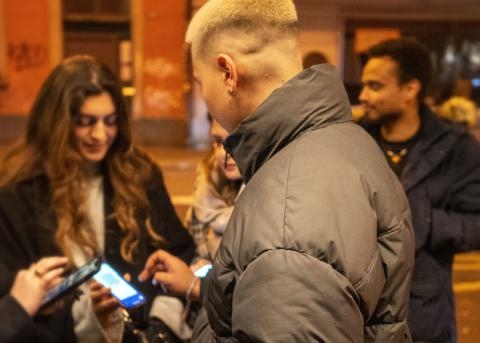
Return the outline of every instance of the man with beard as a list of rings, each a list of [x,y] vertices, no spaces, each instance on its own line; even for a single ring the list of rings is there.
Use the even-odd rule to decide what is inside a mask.
[[[452,290],[452,265],[454,254],[480,248],[480,149],[474,138],[461,126],[445,122],[438,118],[422,101],[431,79],[431,63],[429,54],[425,47],[410,37],[382,42],[368,51],[368,60],[363,70],[362,79],[363,88],[359,98],[365,110],[365,116],[361,123],[376,140],[384,153],[388,162],[399,178],[407,194],[411,206],[416,242],[415,262],[410,299],[409,323],[414,342],[456,342],[454,298]]]

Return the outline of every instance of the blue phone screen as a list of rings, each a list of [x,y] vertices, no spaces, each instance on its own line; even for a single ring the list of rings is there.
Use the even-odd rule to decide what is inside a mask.
[[[194,275],[200,278],[202,278],[206,276],[212,268],[212,264],[206,264],[194,272]]]
[[[119,300],[123,307],[128,308],[134,307],[142,304],[145,302],[145,298],[143,294],[137,290],[115,271],[111,266],[104,262],[103,262],[100,269],[98,273],[94,275],[94,279],[106,287],[110,288],[113,296]]]

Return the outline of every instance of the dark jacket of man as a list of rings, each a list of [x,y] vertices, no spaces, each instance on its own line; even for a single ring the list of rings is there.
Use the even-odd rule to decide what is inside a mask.
[[[226,147],[236,161],[247,184],[239,198],[223,238],[212,270],[203,284],[206,288],[204,301],[208,322],[204,312],[195,327],[193,342],[227,341],[241,342],[409,342],[409,333],[406,321],[411,272],[413,266],[414,242],[407,199],[398,180],[388,166],[380,150],[371,137],[351,121],[351,111],[344,88],[332,66],[322,65],[305,70],[271,94],[255,113],[243,121],[238,128],[227,140]]]
[[[422,124],[422,130],[417,142],[410,152],[400,178],[409,199],[412,213],[416,242],[415,266],[413,275],[409,316],[410,329],[414,340],[434,342],[455,342],[455,320],[454,297],[452,290],[452,261],[455,253],[480,248],[480,149],[478,143],[463,127],[442,121],[423,104],[420,109]],[[380,126],[361,123],[375,137],[379,137]]]
[[[9,270],[0,274],[0,295],[6,294],[11,286],[16,272],[45,256],[59,255],[60,253],[54,238],[56,228],[55,219],[50,207],[49,183],[46,177],[40,176],[9,187],[0,192],[0,260]],[[112,213],[111,203],[113,190],[105,178],[105,259],[122,274],[129,273],[136,288],[146,295],[149,303],[134,314],[134,318],[147,320],[152,299],[161,292],[159,287],[154,287],[151,282],[139,283],[136,276],[143,270],[146,259],[157,247],[152,245],[143,222],[139,219],[140,239],[134,264],[124,261],[120,254],[121,231],[115,219],[108,215]],[[147,194],[151,205],[152,217],[152,228],[165,239],[164,248],[189,263],[194,254],[194,243],[176,215],[167,193],[160,170],[156,169],[147,186]],[[30,330],[31,338],[14,341],[43,342],[76,342],[71,311],[71,300],[62,309],[51,316],[43,317],[36,317],[34,321],[35,330]]]

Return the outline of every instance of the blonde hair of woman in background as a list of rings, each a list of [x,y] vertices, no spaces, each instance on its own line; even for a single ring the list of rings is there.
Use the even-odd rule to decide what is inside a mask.
[[[194,240],[197,250],[198,257],[209,260],[213,260],[217,249],[232,212],[235,201],[239,193],[242,183],[242,179],[236,163],[230,155],[227,155],[223,147],[223,143],[228,135],[227,131],[216,121],[213,120],[209,117],[211,124],[211,148],[198,167],[193,194],[193,204],[189,210],[186,217],[187,227]]]
[[[477,107],[475,103],[467,98],[458,96],[455,96],[448,99],[442,103],[438,110],[438,114],[442,117],[453,122],[458,122],[466,125],[471,128],[476,126],[477,120]]]

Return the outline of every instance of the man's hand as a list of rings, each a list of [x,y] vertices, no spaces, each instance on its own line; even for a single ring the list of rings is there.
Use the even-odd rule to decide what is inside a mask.
[[[190,267],[180,259],[163,250],[158,250],[149,257],[147,261],[144,269],[139,276],[139,280],[143,282],[152,277],[154,283],[161,283],[166,286],[167,289],[175,295],[186,296],[193,283],[194,286],[189,295],[191,299],[199,299],[200,295],[200,283],[197,281],[193,281],[196,279]]]
[[[9,294],[21,305],[30,316],[34,316],[40,307],[49,289],[58,284],[61,280],[61,275],[64,271],[64,267],[68,261],[68,259],[63,257],[46,257],[31,265],[28,269],[19,271],[16,276],[12,287]],[[53,308],[58,308],[54,306]]]

